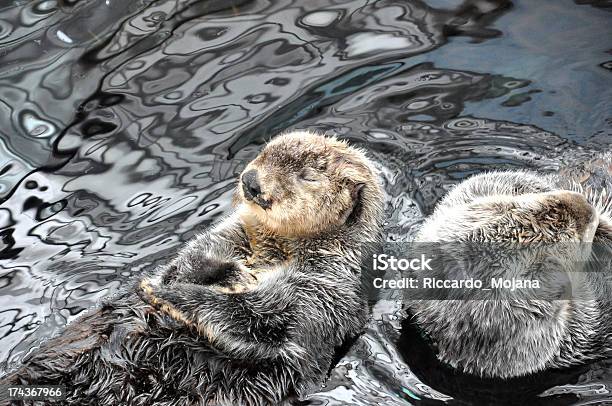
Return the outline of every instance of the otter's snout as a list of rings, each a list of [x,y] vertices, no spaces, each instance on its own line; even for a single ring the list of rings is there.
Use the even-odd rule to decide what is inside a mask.
[[[249,200],[253,200],[261,195],[262,191],[259,182],[256,170],[253,169],[246,172],[242,175],[242,186],[245,198]]]
[[[260,206],[265,209],[269,208],[271,206],[270,202],[264,199],[262,189],[259,180],[257,171],[254,168],[245,172],[241,177],[242,181],[242,186],[244,197],[248,200],[254,202]]]

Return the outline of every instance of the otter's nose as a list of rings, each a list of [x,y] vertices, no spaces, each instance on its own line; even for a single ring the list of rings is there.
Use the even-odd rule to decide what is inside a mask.
[[[252,200],[258,197],[262,193],[260,184],[258,180],[257,171],[253,169],[246,172],[242,175],[242,186],[245,198]]]

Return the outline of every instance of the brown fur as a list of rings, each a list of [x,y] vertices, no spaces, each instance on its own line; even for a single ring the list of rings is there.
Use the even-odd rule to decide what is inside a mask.
[[[243,173],[253,169],[258,171],[264,199],[272,204],[268,210],[245,198],[241,180],[232,201],[243,223],[243,229],[248,237],[250,250],[242,262],[245,275],[230,286],[218,286],[218,291],[228,293],[241,293],[256,287],[260,280],[276,270],[278,266],[291,260],[302,245],[302,241],[316,234],[332,232],[344,226],[348,216],[353,212],[358,193],[363,193],[370,202],[382,201],[383,197],[376,175],[376,171],[370,164],[363,151],[350,146],[345,141],[330,137],[325,137],[306,131],[296,131],[274,138],[254,161],[248,164]],[[287,155],[293,156],[295,160],[287,159]],[[374,213],[370,213],[370,218],[374,218]]]
[[[302,238],[326,230],[342,226],[353,207],[354,194],[362,185],[367,185],[371,192],[380,194],[379,186],[374,174],[373,168],[366,166],[367,159],[362,151],[351,147],[344,141],[323,137],[304,131],[298,131],[273,139],[262,153],[245,168],[245,172],[254,169],[258,171],[262,186],[262,198],[272,203],[270,209],[264,209],[257,204],[246,199],[240,186],[236,195],[235,202],[242,205],[241,217],[247,225],[256,224],[266,240],[266,232],[287,238]],[[291,155],[296,159],[287,159]]]

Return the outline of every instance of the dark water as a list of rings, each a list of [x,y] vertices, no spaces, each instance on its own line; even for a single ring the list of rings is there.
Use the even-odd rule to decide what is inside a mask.
[[[5,369],[98,300],[116,291],[131,276],[162,262],[186,240],[228,211],[237,174],[272,134],[289,128],[311,128],[345,137],[367,149],[383,170],[388,198],[388,237],[392,240],[410,238],[422,218],[451,185],[472,174],[494,168],[531,168],[550,172],[591,160],[612,145],[612,6],[609,1],[403,1],[343,0],[171,1],[4,1],[0,1],[0,356]],[[415,330],[401,318],[401,302],[379,302],[366,333],[334,369],[328,384],[305,404],[403,405],[408,404],[599,404],[612,397],[612,359],[579,369],[544,374],[510,382],[483,381],[455,374],[437,364]]]

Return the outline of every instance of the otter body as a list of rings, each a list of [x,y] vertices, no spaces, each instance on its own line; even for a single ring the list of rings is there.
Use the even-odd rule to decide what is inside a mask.
[[[408,302],[408,308],[415,321],[431,340],[441,361],[461,371],[483,377],[506,378],[525,375],[546,369],[572,366],[609,354],[612,344],[612,271],[610,264],[612,249],[612,225],[608,196],[578,187],[561,178],[519,171],[487,173],[475,176],[458,185],[443,198],[433,213],[424,223],[416,239],[423,244],[437,244],[445,249],[441,256],[452,257],[452,261],[441,261],[433,273],[440,278],[461,275],[481,279],[486,288],[495,277],[507,279],[538,280],[542,287],[511,291],[502,289],[444,292],[444,300],[413,300]],[[430,272],[421,272],[420,277],[432,276]]]
[[[374,168],[362,152],[334,139],[299,131],[273,139],[243,173],[236,195],[236,211],[213,228],[188,243],[171,262],[138,280],[133,288],[73,322],[57,337],[49,341],[24,361],[21,367],[4,379],[5,384],[64,384],[67,391],[66,404],[141,405],[272,405],[303,396],[318,386],[331,366],[337,347],[361,332],[367,317],[367,306],[360,287],[362,261],[378,241],[382,212],[382,196]],[[311,216],[316,209],[321,216]]]

